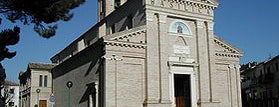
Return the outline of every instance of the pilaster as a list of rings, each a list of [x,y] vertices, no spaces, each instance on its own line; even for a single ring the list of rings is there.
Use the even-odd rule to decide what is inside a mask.
[[[209,76],[210,94],[210,101],[213,102],[219,102],[219,99],[215,98],[218,96],[214,96],[214,92],[216,92],[214,88],[215,88],[217,87],[213,87],[215,83],[213,81],[214,78],[213,78],[215,74],[216,69],[215,66],[215,49],[214,36],[214,32],[213,30],[214,26],[214,22],[210,21],[206,21],[205,24],[206,28],[207,42],[208,49],[208,53],[209,63],[208,61],[209,69],[209,74],[210,72]]]
[[[237,105],[238,103],[237,107],[242,107],[242,103],[241,92],[241,85],[240,81],[241,83],[240,74],[240,67],[242,67],[238,64],[235,65],[236,79],[236,81],[237,85],[236,83],[237,89]]]
[[[159,79],[160,81],[159,72],[159,65],[158,67],[159,61],[159,46],[158,24],[158,17],[154,12],[150,11],[147,10],[146,14],[147,20],[147,27],[146,25],[147,31],[147,37],[146,35],[147,40],[146,57],[146,63],[147,69],[146,67],[147,72],[146,77],[146,87],[147,97],[145,101],[145,105],[151,104],[155,104],[159,103],[160,99],[160,89],[159,84],[160,86]]]
[[[106,54],[108,55],[104,56],[106,64],[105,73],[105,91],[106,89],[105,98],[105,106],[108,107],[117,107],[118,104],[117,99],[118,95],[117,90],[117,73],[119,70],[117,69],[119,69],[117,64],[120,63],[117,61],[121,61],[123,58],[117,55],[113,54]]]
[[[210,82],[210,76],[209,69],[210,71],[209,65],[209,61],[208,44],[208,40],[207,36],[206,27],[204,21],[200,20],[197,20],[196,23],[197,33],[196,31],[197,37],[197,57],[198,57],[197,59],[200,66],[199,67],[199,96],[199,104],[203,105],[201,104],[203,103],[210,102],[211,91]]]
[[[170,95],[170,88],[169,90],[170,85],[169,83],[168,66],[166,62],[168,61],[169,48],[167,37],[164,36],[167,36],[168,27],[166,23],[167,17],[167,15],[165,14],[159,13],[158,16],[159,24],[158,22],[158,27],[159,47],[159,53],[158,53],[160,57],[159,58],[159,63],[161,63],[157,66],[159,66],[160,78],[160,103],[167,103],[171,104]]]
[[[236,77],[237,73],[236,74],[235,65],[233,64],[231,64],[227,67],[229,67],[229,74],[230,80],[229,78],[230,84],[230,99],[231,107],[236,107],[238,106],[237,101],[238,101],[237,90],[237,81]]]

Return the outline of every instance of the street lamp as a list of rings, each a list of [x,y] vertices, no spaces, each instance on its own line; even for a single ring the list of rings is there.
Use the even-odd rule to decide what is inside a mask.
[[[41,90],[39,89],[36,90],[37,94],[37,107],[39,107],[39,94]]]
[[[72,81],[68,81],[66,84],[66,85],[68,88],[69,89],[68,94],[68,107],[70,107],[70,96],[71,92],[70,94],[70,89],[73,85]]]

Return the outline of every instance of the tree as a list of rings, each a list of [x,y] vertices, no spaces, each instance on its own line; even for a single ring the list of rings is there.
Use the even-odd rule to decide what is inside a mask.
[[[57,22],[60,21],[68,21],[73,17],[73,13],[69,11],[73,9],[85,2],[85,0],[0,0],[0,12],[4,17],[4,18],[8,20],[12,23],[19,22],[23,23],[25,25],[33,25],[34,31],[38,33],[41,36],[45,38],[49,38],[54,36],[58,27],[57,26]],[[3,80],[5,80],[6,75],[5,72],[4,68],[2,67],[1,62],[6,58],[13,58],[16,54],[16,52],[10,52],[8,48],[6,47],[9,46],[14,45],[18,43],[20,39],[20,28],[16,26],[12,29],[8,28],[0,32],[0,86],[2,86]],[[2,21],[2,18],[0,18],[0,25]]]

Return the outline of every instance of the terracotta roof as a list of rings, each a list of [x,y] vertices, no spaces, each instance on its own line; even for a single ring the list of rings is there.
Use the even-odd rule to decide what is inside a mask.
[[[19,84],[14,82],[5,80],[5,81],[4,85],[7,86],[19,86]]]
[[[58,64],[41,63],[29,63],[28,66],[28,68],[33,69],[51,69],[57,65]]]

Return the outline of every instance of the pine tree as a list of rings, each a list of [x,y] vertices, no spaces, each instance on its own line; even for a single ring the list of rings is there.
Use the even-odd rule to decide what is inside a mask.
[[[19,22],[23,23],[25,25],[33,25],[34,31],[38,33],[41,36],[45,38],[49,38],[54,36],[58,27],[56,23],[59,21],[68,21],[73,17],[73,13],[69,12],[73,9],[79,6],[85,2],[85,0],[0,0],[0,12],[4,17],[4,18],[8,20],[12,23]],[[2,61],[6,58],[13,58],[16,54],[16,52],[10,52],[7,46],[14,45],[18,43],[20,38],[20,28],[16,26],[13,29],[7,28],[1,31],[0,34],[0,86],[2,86],[3,80],[5,80],[6,75],[5,73],[5,69],[2,67],[1,62]],[[0,26],[1,24],[2,19],[0,17]]]

